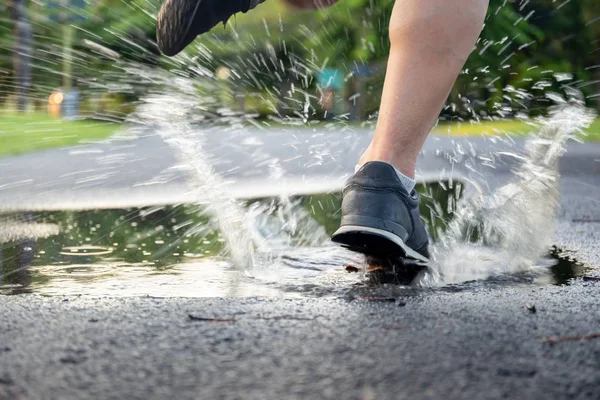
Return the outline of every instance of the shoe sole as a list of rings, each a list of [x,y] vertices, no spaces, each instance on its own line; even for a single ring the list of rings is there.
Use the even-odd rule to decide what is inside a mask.
[[[189,0],[166,0],[163,4],[159,12],[157,20],[157,40],[159,48],[164,55],[173,56],[180,52],[196,38],[188,39],[194,19],[203,0],[194,2]]]
[[[382,229],[353,225],[343,225],[332,235],[332,241],[352,251],[361,253],[369,256],[388,257],[396,257],[403,260],[409,258],[426,264],[430,261],[425,257],[408,246],[405,243],[400,237]]]

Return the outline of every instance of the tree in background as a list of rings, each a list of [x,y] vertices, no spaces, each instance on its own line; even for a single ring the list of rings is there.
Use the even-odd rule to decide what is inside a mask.
[[[595,100],[596,108],[600,109],[600,67],[598,62],[600,54],[600,2],[596,0],[582,0],[583,6],[583,15],[588,34],[588,38],[589,40],[585,50],[586,58],[586,67],[593,77],[592,82],[587,84],[594,88],[593,92],[587,97],[591,100]]]
[[[30,23],[27,15],[26,0],[12,0],[10,14],[14,24],[13,64],[13,68],[15,92],[17,96],[17,108],[20,112],[27,110],[28,102],[29,90],[31,86],[31,69],[30,64],[32,53],[32,32]]]
[[[11,18],[0,18],[0,103],[19,94],[20,104],[28,97],[37,107],[44,106],[49,94],[60,88],[68,90],[71,84],[76,85],[88,97],[99,97],[106,92],[115,97],[127,98],[139,85],[126,85],[135,80],[125,78],[125,74],[119,64],[122,60],[135,61],[149,66],[156,65],[159,55],[154,40],[154,25],[152,12],[142,8],[153,5],[145,0],[130,1],[102,0],[87,3],[82,1],[64,0],[49,0],[38,2],[27,2],[23,0],[12,0],[11,6],[6,6]],[[36,37],[35,48],[31,40],[31,35]],[[138,95],[144,88],[140,85]],[[33,58],[36,62],[27,62]]]
[[[268,112],[283,112],[276,105],[287,102],[292,113],[305,109],[308,102],[313,112],[318,99],[316,75],[325,68],[332,67],[341,70],[348,85],[347,99],[358,92],[365,101],[365,115],[377,111],[389,48],[388,21],[395,0],[343,0],[331,8],[317,12],[290,12],[277,0],[268,0],[251,13],[239,15],[232,19],[226,29],[220,26],[198,40],[180,57],[171,60],[160,56],[155,43],[155,16],[161,0],[97,0],[79,11],[85,18],[75,24],[72,59],[74,80],[88,94],[111,92],[132,100],[151,88],[131,74],[132,65],[171,69],[176,74],[204,80],[220,67],[225,66],[231,71],[231,84],[237,93],[243,93],[272,102]],[[452,92],[442,117],[446,119],[462,119],[508,117],[544,112],[548,104],[547,91],[564,91],[565,85],[582,90],[591,101],[600,90],[600,70],[596,62],[600,40],[600,4],[597,0],[516,2],[501,0],[491,0],[484,32]],[[62,85],[63,35],[56,22],[49,18],[48,2],[30,2],[29,15],[36,39],[31,92],[46,94]],[[11,51],[21,47],[16,20],[0,17],[0,93],[14,93],[29,86],[15,82],[12,55],[21,57],[24,53]],[[351,84],[359,72],[367,71],[360,86]],[[10,0],[17,4],[25,4],[23,0]]]
[[[584,85],[591,77],[588,67],[592,61],[587,55],[595,34],[590,31],[589,14],[598,15],[596,1],[558,3],[551,0],[540,0],[536,2],[508,2],[504,0],[491,0],[484,31],[455,86],[442,115],[442,119],[502,118],[515,117],[521,114],[532,115],[545,111],[550,103],[546,95],[548,91],[561,92],[567,84],[582,90],[589,96],[593,88]],[[352,82],[359,71],[370,71],[359,94],[367,100],[366,115],[377,111],[383,83],[386,61],[389,50],[388,30],[389,16],[394,4],[394,0],[344,0],[332,7],[317,13],[287,13],[276,10],[277,17],[263,12],[261,22],[256,14],[243,16],[235,27],[237,32],[218,33],[218,41],[211,47],[211,37],[200,38],[200,43],[212,52],[214,60],[227,60],[233,69],[238,65],[250,79],[241,79],[239,83],[249,90],[270,91],[278,77],[272,73],[277,70],[268,62],[261,62],[261,55],[268,59],[267,46],[273,48],[277,59],[293,53],[296,66],[301,65],[306,73],[314,75],[326,67],[340,68],[348,82]],[[299,86],[305,89],[316,87],[315,79],[305,78]],[[355,89],[351,87],[347,97],[355,96]],[[196,50],[192,46],[190,54]]]
[[[517,116],[521,113],[531,116],[544,111],[550,102],[546,96],[548,91],[562,91],[566,85],[583,90],[586,95],[593,95],[594,88],[587,84],[592,78],[590,67],[600,75],[600,68],[594,68],[594,56],[600,40],[600,3],[594,0],[579,2],[556,2],[552,0],[541,0],[534,2],[515,2],[503,0],[491,0],[488,14],[483,32],[452,92],[445,109],[442,113],[442,119],[504,118]],[[350,73],[353,65],[362,64],[374,65],[383,69],[389,49],[388,32],[388,19],[394,4],[394,0],[345,0],[319,15],[305,42],[309,51],[307,57],[335,64]],[[371,79],[372,90],[367,92],[372,109],[377,106],[383,81],[383,73]]]

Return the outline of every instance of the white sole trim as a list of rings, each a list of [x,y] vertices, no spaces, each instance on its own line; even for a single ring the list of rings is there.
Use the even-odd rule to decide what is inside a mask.
[[[354,225],[346,225],[341,227],[335,232],[334,236],[341,234],[356,234],[367,233],[382,237],[390,241],[400,247],[405,253],[407,257],[428,263],[430,259],[428,259],[405,244],[404,241],[394,234],[381,229]]]

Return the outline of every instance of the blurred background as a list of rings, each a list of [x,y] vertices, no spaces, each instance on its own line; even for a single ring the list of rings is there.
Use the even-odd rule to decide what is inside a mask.
[[[85,138],[96,139],[110,136],[149,92],[159,92],[179,77],[191,79],[201,104],[201,119],[213,123],[227,123],[230,117],[253,124],[311,124],[326,120],[350,124],[368,123],[376,118],[385,71],[388,50],[387,25],[394,0],[343,0],[331,8],[318,12],[293,12],[279,0],[269,0],[247,15],[241,14],[199,39],[182,54],[172,59],[160,56],[156,45],[155,22],[160,0],[99,0],[8,0],[0,4],[0,100],[1,119],[0,155],[16,154],[35,149],[68,145]],[[547,0],[525,1],[492,0],[483,34],[455,86],[441,117],[437,131],[471,135],[508,129],[519,132],[522,120],[543,113],[551,101],[551,93],[573,88],[582,91],[588,106],[597,108],[600,89],[600,4],[595,0],[563,1]],[[592,125],[591,138],[600,134],[600,125]],[[34,122],[39,129],[28,129],[22,122]],[[90,125],[89,120],[102,121]]]

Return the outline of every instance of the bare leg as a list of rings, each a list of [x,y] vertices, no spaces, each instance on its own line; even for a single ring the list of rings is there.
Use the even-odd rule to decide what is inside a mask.
[[[369,161],[382,161],[390,163],[407,176],[413,178],[417,157],[429,132],[432,128],[458,75],[471,51],[482,28],[489,0],[397,0],[392,13],[389,30],[391,48],[378,121],[373,141],[360,160],[361,165]]]
[[[382,161],[390,163],[406,176],[414,178],[416,160],[426,138],[434,124],[455,81],[472,49],[481,30],[488,5],[488,0],[397,0],[393,9],[389,29],[391,48],[378,121],[373,141],[361,158],[360,165],[370,161]],[[334,4],[338,0],[285,0],[292,6],[303,9],[324,7]]]

